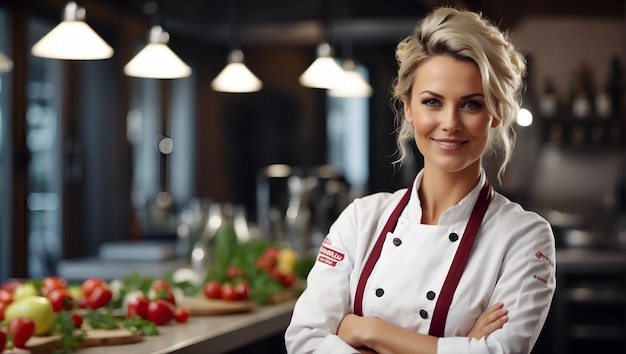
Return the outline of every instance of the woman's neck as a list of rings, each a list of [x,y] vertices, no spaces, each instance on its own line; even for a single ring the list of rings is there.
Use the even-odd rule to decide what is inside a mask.
[[[423,176],[420,187],[418,192],[420,197],[422,212],[422,223],[427,224],[434,225],[438,224],[440,215],[446,210],[459,203],[476,185],[480,178],[480,164],[478,169],[470,168],[454,173],[445,172],[437,169],[429,169],[425,167]]]

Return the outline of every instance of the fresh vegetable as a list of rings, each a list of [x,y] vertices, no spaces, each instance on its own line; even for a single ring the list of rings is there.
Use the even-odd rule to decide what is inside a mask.
[[[220,299],[221,297],[221,285],[219,281],[215,280],[211,280],[206,283],[203,288],[203,292],[205,296],[206,297],[210,299]]]
[[[120,327],[118,321],[113,314],[112,309],[107,309],[109,310],[87,308],[87,310],[84,316],[84,320],[88,323],[91,328],[98,329],[116,329]]]
[[[3,321],[5,317],[5,313],[6,307],[7,307],[10,305],[2,302],[0,302],[0,321]]]
[[[186,308],[182,307],[179,307],[175,309],[173,314],[174,318],[177,323],[186,323],[190,315],[190,311]]]
[[[173,316],[173,310],[172,305],[168,302],[164,300],[153,300],[148,305],[148,319],[157,325],[162,325],[172,320]]]
[[[221,299],[227,301],[233,301],[238,300],[237,295],[235,292],[233,284],[229,282],[226,282],[221,285]]]
[[[138,316],[144,319],[148,318],[148,307],[149,301],[143,296],[138,296],[129,302],[127,306],[127,318],[130,318],[134,316]]]
[[[15,301],[8,306],[5,311],[5,320],[10,321],[15,318],[19,317],[33,319],[35,326],[35,335],[43,335],[47,334],[51,331],[53,324],[54,314],[52,306],[48,298],[41,296],[30,296],[25,298]]]
[[[249,285],[247,281],[243,280],[234,285],[233,290],[235,294],[237,300],[247,300],[249,297]]]
[[[94,286],[89,292],[82,291],[86,294],[86,302],[87,306],[93,309],[97,309],[103,307],[108,304],[111,300],[113,296],[112,290],[104,283],[98,286]]]
[[[84,281],[81,285],[81,289],[83,296],[87,297],[97,288],[101,286],[105,283],[103,279],[95,277],[93,277]]]
[[[63,310],[56,314],[54,319],[52,332],[57,335],[59,335],[60,347],[55,353],[62,354],[76,352],[80,347],[86,336],[86,330],[81,329],[82,323],[82,317],[74,313]]]
[[[68,285],[67,281],[63,278],[55,276],[46,277],[42,280],[41,291],[42,295],[46,296],[54,290],[59,289],[67,289]]]
[[[39,294],[37,289],[33,283],[31,282],[26,282],[19,285],[18,285],[13,293],[13,301],[17,301],[30,296],[35,296]]]
[[[71,294],[68,289],[64,288],[57,288],[49,292],[47,296],[51,303],[54,312],[58,312],[62,310],[71,310],[74,306],[74,300]]]
[[[11,304],[9,303],[13,302],[13,293],[9,291],[4,289],[0,289],[0,303]]]
[[[7,335],[4,331],[0,330],[0,353],[3,352],[6,347],[7,341]]]
[[[13,341],[13,345],[18,348],[26,348],[26,342],[32,337],[35,332],[35,324],[33,320],[29,318],[16,317],[11,320],[8,325],[8,330],[12,337]]]
[[[137,316],[133,316],[124,320],[123,324],[125,328],[126,328],[132,332],[139,332],[145,336],[154,336],[159,335],[159,331],[156,324],[147,319],[144,319]]]

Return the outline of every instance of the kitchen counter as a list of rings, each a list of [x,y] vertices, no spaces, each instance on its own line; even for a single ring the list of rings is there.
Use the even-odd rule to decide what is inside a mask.
[[[181,324],[173,323],[159,327],[160,335],[156,336],[147,336],[139,343],[123,345],[94,347],[82,349],[78,353],[85,354],[107,354],[114,353],[137,354],[188,353],[210,353],[215,354],[226,353],[276,335],[281,335],[289,324],[295,300],[279,304],[262,306],[249,313],[206,316],[191,316],[187,323]]]

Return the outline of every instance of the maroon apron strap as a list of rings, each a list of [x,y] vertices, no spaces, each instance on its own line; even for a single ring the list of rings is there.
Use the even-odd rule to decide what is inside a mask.
[[[354,313],[359,316],[362,316],[362,304],[365,287],[368,279],[371,274],[374,267],[380,256],[384,242],[388,233],[393,231],[395,228],[400,215],[408,203],[412,189],[413,181],[387,221],[376,242],[370,254],[362,271],[357,285],[353,307]]]
[[[456,289],[468,260],[472,246],[489,204],[491,197],[491,188],[487,180],[481,191],[478,199],[475,205],[452,263],[441,290],[440,294],[436,303],[430,327],[429,334],[438,337],[443,337],[448,312]]]

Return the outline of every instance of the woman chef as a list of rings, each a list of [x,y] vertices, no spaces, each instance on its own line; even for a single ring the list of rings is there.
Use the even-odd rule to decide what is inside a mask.
[[[392,193],[378,193],[353,201],[334,223],[320,248],[316,263],[308,276],[306,289],[297,302],[285,337],[288,353],[530,353],[545,322],[555,288],[555,245],[550,225],[538,215],[524,210],[492,189],[481,166],[481,156],[499,147],[504,155],[500,175],[510,159],[513,142],[511,128],[520,107],[518,102],[525,66],[523,58],[498,28],[476,13],[440,7],[423,19],[412,34],[397,46],[396,53],[399,69],[393,92],[397,107],[397,142],[401,162],[407,153],[405,143],[413,139],[424,158],[424,167],[408,188]]]

